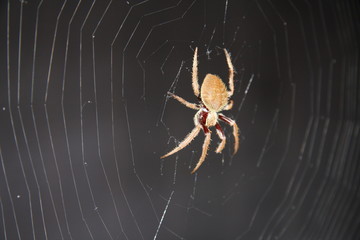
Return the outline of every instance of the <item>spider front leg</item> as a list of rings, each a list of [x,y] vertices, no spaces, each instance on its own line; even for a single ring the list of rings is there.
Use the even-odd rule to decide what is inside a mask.
[[[205,139],[202,148],[202,153],[200,158],[194,169],[192,170],[191,174],[195,173],[200,167],[205,160],[209,146],[211,138],[211,131],[204,125],[203,124],[203,128],[205,135]]]
[[[216,126],[217,134],[221,140],[220,145],[219,143],[218,147],[215,152],[217,153],[221,153],[225,146],[226,142],[226,137],[220,125],[221,124],[216,123],[215,128]]]
[[[180,144],[171,151],[168,153],[162,156],[161,159],[169,156],[179,151],[187,146],[199,133],[201,129],[201,125],[196,125],[194,129],[190,132]]]
[[[219,114],[219,117],[220,119],[228,124],[233,127],[234,145],[234,151],[233,155],[235,155],[239,148],[239,129],[235,121],[230,118],[227,117],[222,114]]]

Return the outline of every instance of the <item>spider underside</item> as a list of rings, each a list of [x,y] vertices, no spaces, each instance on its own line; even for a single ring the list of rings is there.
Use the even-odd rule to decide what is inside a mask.
[[[234,155],[238,151],[239,145],[239,130],[235,121],[218,112],[231,109],[233,105],[233,101],[228,99],[234,94],[234,70],[229,53],[224,49],[227,63],[229,70],[229,89],[228,91],[223,81],[218,76],[211,74],[206,75],[200,89],[198,79],[198,62],[197,57],[198,48],[196,48],[194,53],[192,69],[192,86],[195,96],[200,100],[200,104],[191,103],[180,97],[172,93],[167,93],[172,97],[187,107],[198,110],[194,117],[194,121],[195,127],[185,138],[180,144],[168,153],[161,157],[162,158],[168,157],[186,147],[199,133],[202,128],[205,135],[205,139],[202,148],[202,153],[200,159],[191,173],[195,173],[205,160],[211,139],[211,132],[209,128],[215,126],[217,134],[221,141],[215,152],[217,153],[221,153],[225,146],[226,141],[226,137],[218,121],[219,119],[233,127],[234,145]]]

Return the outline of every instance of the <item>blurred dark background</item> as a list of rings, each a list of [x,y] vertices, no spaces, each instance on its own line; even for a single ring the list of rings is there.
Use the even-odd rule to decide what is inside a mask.
[[[359,190],[359,3],[355,1],[241,0],[205,1],[201,0],[57,1],[2,1],[0,20],[0,161],[0,239],[356,239],[360,239]],[[223,114],[237,121],[241,132],[240,151],[232,157],[233,144],[232,129],[222,123],[228,142],[222,154],[213,153],[219,140],[214,129],[208,157],[196,174],[189,174],[200,157],[204,137],[202,133],[185,149],[166,159],[159,158],[175,146],[192,130],[194,111],[167,97],[167,92],[171,91],[191,102],[197,102],[191,87],[191,67],[194,48],[199,47],[199,80],[209,73],[217,74],[228,84],[228,72],[223,47],[229,51],[236,69],[234,107]]]

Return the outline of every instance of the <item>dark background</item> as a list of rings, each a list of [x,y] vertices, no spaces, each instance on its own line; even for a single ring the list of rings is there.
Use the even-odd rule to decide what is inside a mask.
[[[240,0],[205,1],[201,0],[89,1],[22,1],[15,0],[1,3],[0,35],[0,205],[0,239],[300,239],[360,239],[359,196],[359,42],[359,3],[355,1]],[[210,73],[218,74],[227,85],[228,71],[222,48],[228,49],[237,72],[235,79],[234,109],[223,113],[237,121],[241,132],[240,150],[235,156],[231,155],[233,147],[232,128],[223,125],[227,138],[227,144],[222,154],[213,153],[219,140],[214,131],[207,159],[195,175],[189,174],[199,158],[204,137],[202,133],[186,148],[173,156],[160,160],[161,156],[170,150],[192,130],[194,111],[165,96],[171,91],[191,102],[197,102],[191,87],[191,66],[194,48],[199,47],[199,79]]]

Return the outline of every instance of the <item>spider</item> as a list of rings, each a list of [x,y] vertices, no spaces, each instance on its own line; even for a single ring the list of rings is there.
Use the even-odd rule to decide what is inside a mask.
[[[205,160],[211,139],[211,132],[208,128],[215,126],[217,134],[221,140],[215,152],[217,153],[221,153],[225,146],[226,138],[224,133],[218,121],[221,120],[233,127],[234,145],[234,149],[233,156],[238,151],[239,145],[239,130],[235,121],[218,112],[231,109],[233,105],[233,101],[228,99],[234,94],[234,70],[229,53],[224,49],[227,63],[229,70],[229,90],[227,90],[226,86],[219,76],[208,73],[205,77],[200,89],[198,79],[198,48],[196,48],[194,52],[192,70],[192,86],[195,96],[199,99],[200,103],[199,104],[191,103],[180,97],[172,93],[168,92],[169,96],[177,100],[182,104],[189,108],[198,110],[194,117],[194,121],[195,127],[185,138],[179,145],[169,152],[161,157],[162,158],[168,157],[186,147],[199,133],[202,128],[205,135],[205,139],[202,148],[202,154],[197,164],[191,173],[195,173]]]

